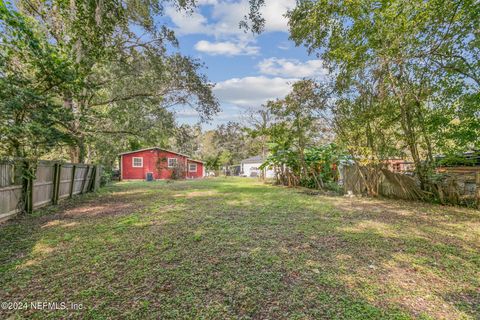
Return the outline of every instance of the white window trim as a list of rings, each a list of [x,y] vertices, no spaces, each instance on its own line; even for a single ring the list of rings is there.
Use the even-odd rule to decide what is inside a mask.
[[[174,168],[178,163],[178,159],[176,158],[168,158],[167,161],[167,167],[170,168]],[[175,160],[175,164],[171,166],[170,164],[170,160]]]
[[[137,168],[143,168],[143,157],[132,157],[132,167]],[[135,165],[135,159],[140,159],[141,161],[141,165],[137,166],[139,165]]]
[[[197,172],[198,168],[198,165],[195,163],[189,163],[188,166],[189,172]],[[190,165],[191,166],[193,165],[195,166],[195,170],[191,170],[191,169]]]

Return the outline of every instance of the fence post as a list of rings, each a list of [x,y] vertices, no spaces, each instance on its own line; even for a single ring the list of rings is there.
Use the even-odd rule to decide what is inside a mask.
[[[74,190],[75,182],[76,170],[76,166],[77,165],[73,164],[72,171],[72,177],[70,189],[70,193],[69,197],[72,198]]]
[[[95,176],[96,166],[93,165],[92,167],[92,171],[90,175],[90,179],[89,179],[86,192],[94,191],[93,190],[95,180]]]
[[[478,209],[480,209],[480,172],[477,171],[476,174],[476,204]]]
[[[55,163],[54,162],[53,179],[53,185],[52,200],[52,204],[56,205],[58,202],[58,194],[59,176],[59,164]]]
[[[24,192],[23,197],[25,200],[25,212],[29,214],[33,213],[33,188],[34,178],[32,175],[31,165],[28,160],[27,162],[26,159],[23,163],[23,169],[22,180],[23,188],[22,192]]]
[[[84,177],[83,176],[81,191],[80,193],[83,194],[84,192],[85,184],[87,180],[90,169],[90,167],[88,164],[87,166]]]
[[[28,193],[28,204],[27,213],[31,214],[32,212],[33,214],[33,205],[34,207],[33,200],[34,182],[34,177],[29,177],[28,182],[28,186],[29,186],[27,191]]]
[[[98,190],[100,186],[101,173],[102,167],[100,165],[96,165],[95,176],[94,182],[93,189],[94,192],[98,191]]]
[[[56,196],[57,204],[59,200],[60,191],[61,177],[62,170],[63,168],[63,164],[61,163],[60,163],[58,165],[58,176],[57,181]]]
[[[56,194],[57,176],[57,163],[54,163],[53,166],[53,177],[52,196],[52,200],[51,200],[53,205],[57,204],[56,203]]]

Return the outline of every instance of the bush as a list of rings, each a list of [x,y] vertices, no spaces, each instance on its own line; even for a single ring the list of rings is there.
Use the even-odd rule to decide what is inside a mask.
[[[101,171],[100,182],[100,186],[104,186],[108,184],[112,181],[113,171],[111,170],[105,169]]]
[[[330,181],[332,182],[326,182],[325,185],[325,189],[332,191],[333,191],[339,194],[343,194],[343,187],[341,186],[336,182]]]
[[[173,168],[172,170],[171,179],[176,180],[185,179],[186,175],[186,168],[184,164],[182,163],[177,163]]]

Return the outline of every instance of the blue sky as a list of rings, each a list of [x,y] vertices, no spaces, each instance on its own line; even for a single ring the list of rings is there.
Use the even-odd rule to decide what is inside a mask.
[[[295,5],[295,0],[267,0],[262,12],[266,22],[266,29],[261,35],[255,36],[238,28],[238,24],[248,11],[248,0],[197,0],[198,8],[190,14],[178,11],[172,7],[165,8],[168,23],[175,31],[180,43],[180,53],[197,58],[207,66],[203,71],[215,85],[214,92],[221,104],[222,112],[215,117],[211,123],[202,125],[207,129],[229,121],[242,121],[242,115],[249,110],[257,108],[268,99],[281,98],[289,92],[291,83],[303,77],[322,78],[326,73],[320,60],[313,56],[308,56],[305,48],[296,46],[288,37],[287,19],[282,15]],[[178,123],[198,123],[198,117],[193,110],[186,108],[178,108],[177,113]]]

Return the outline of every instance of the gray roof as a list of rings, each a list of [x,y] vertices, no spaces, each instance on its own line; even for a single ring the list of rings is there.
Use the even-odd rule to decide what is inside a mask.
[[[241,163],[263,163],[265,160],[262,156],[258,155],[259,156],[255,156],[242,160]]]

